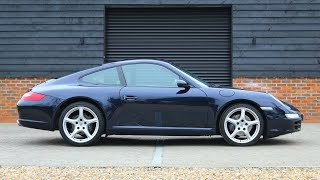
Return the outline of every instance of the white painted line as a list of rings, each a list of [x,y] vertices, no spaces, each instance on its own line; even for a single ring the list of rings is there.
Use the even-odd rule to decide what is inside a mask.
[[[159,142],[161,141],[158,140],[156,145],[153,157],[152,164],[154,166],[160,165],[162,163],[163,153],[163,141]]]

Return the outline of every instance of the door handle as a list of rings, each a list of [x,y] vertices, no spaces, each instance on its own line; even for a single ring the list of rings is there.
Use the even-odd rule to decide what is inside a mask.
[[[124,101],[130,101],[131,102],[136,100],[137,98],[134,96],[128,96],[124,95],[123,98]]]

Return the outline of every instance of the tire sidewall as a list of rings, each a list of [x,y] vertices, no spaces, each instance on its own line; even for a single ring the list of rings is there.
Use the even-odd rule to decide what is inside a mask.
[[[226,141],[231,145],[238,146],[248,146],[256,144],[261,137],[264,129],[264,119],[259,110],[251,105],[247,104],[236,104],[227,108],[223,113],[220,119],[219,125],[219,129],[221,133],[221,134],[225,140]],[[235,142],[229,138],[225,131],[224,126],[225,121],[228,114],[230,112],[234,109],[238,108],[240,107],[244,107],[249,109],[253,111],[258,116],[260,123],[260,128],[258,134],[252,141],[245,143],[239,143]]]
[[[59,119],[59,129],[60,133],[64,140],[68,142],[70,144],[76,146],[86,146],[93,145],[98,142],[102,135],[104,131],[105,125],[105,121],[103,116],[100,110],[95,106],[89,103],[85,102],[75,102],[77,103],[73,103],[67,106],[62,112]],[[86,142],[82,143],[75,142],[69,139],[65,133],[63,129],[63,121],[64,117],[67,113],[67,112],[76,107],[80,107],[79,106],[85,107],[90,109],[97,115],[99,123],[98,131],[94,137],[90,140]]]

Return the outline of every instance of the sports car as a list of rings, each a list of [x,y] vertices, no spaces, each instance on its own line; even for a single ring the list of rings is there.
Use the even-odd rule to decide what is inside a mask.
[[[187,71],[171,63],[157,60],[140,59],[120,61],[109,63],[56,79],[52,79],[31,88],[21,98],[17,104],[19,117],[17,121],[19,125],[26,127],[53,131],[58,130],[65,141],[72,145],[79,146],[93,145],[104,135],[153,135],[176,136],[201,136],[222,135],[225,141],[231,145],[245,146],[254,144],[263,137],[264,139],[295,132],[300,131],[303,115],[293,106],[278,99],[272,95],[265,93],[225,87],[209,84]]]

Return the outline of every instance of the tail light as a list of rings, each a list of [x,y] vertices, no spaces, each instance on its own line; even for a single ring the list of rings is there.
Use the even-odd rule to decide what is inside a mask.
[[[34,101],[38,101],[44,98],[45,96],[45,95],[37,93],[30,91],[26,93],[21,97],[21,100]]]

